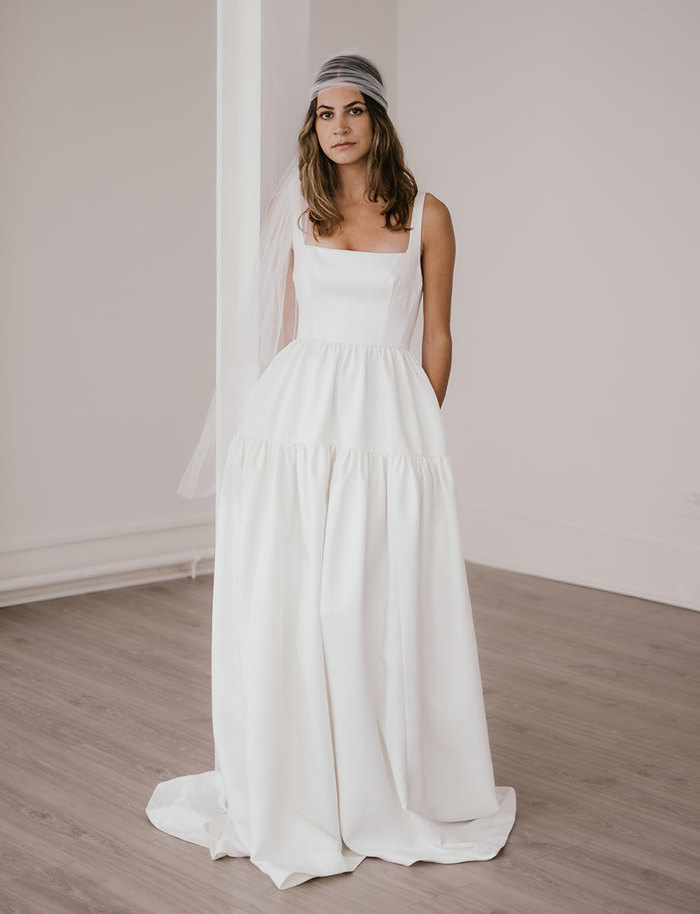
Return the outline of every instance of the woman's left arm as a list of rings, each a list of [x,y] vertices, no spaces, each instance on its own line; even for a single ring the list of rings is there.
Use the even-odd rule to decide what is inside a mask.
[[[452,362],[452,341],[450,327],[451,304],[456,245],[450,212],[446,205],[432,194],[426,193],[424,202],[421,264],[423,276],[423,313],[424,319],[422,345],[422,365],[435,391],[438,402],[441,408],[445,396]]]

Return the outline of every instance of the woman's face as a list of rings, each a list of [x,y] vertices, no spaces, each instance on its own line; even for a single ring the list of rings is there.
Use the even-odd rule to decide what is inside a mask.
[[[360,91],[351,87],[338,86],[322,90],[316,98],[316,107],[315,128],[321,148],[328,158],[340,165],[354,163],[367,156],[371,147],[373,132],[372,122],[362,95]]]

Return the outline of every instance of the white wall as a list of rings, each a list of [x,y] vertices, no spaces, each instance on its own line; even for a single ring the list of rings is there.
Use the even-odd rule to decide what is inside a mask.
[[[69,581],[86,574],[98,587],[118,571],[123,582],[157,574],[159,565],[185,562],[211,539],[214,500],[187,502],[175,490],[195,442],[214,380],[215,310],[215,0],[160,0],[96,3],[85,0],[4,0],[0,23],[0,120],[3,129],[0,193],[2,197],[0,295],[2,314],[0,365],[2,447],[0,453],[0,579],[10,601],[23,598],[44,581]]]
[[[700,251],[698,163],[700,159],[700,5],[690,0],[529,0],[525,2],[403,0],[398,5],[398,122],[420,186],[442,199],[451,209],[458,247],[453,309],[453,369],[443,410],[458,483],[466,553],[470,560],[700,609],[700,517],[682,513],[684,492],[700,492],[700,362],[698,358]]]
[[[454,364],[443,411],[457,484],[467,559],[700,608],[700,518],[681,513],[684,492],[700,492],[700,433],[697,426],[698,368],[697,256],[698,62],[699,7],[689,0],[575,0],[386,2],[309,0],[309,78],[327,55],[353,44],[365,48],[385,76],[392,114],[419,185],[444,200],[452,211],[458,244],[453,316]],[[0,456],[0,585],[9,601],[185,573],[192,561],[211,567],[214,499],[187,502],[174,492],[200,428],[215,376],[215,0],[149,0],[145,3],[5,0],[0,27],[2,234],[0,374],[3,447]],[[263,185],[288,153],[273,140],[295,129],[278,98],[275,127],[264,124]],[[263,96],[271,99],[275,53],[264,55]],[[264,23],[274,53],[271,0],[266,0]]]

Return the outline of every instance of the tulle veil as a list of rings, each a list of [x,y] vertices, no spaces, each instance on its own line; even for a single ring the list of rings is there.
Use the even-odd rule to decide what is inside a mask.
[[[256,348],[249,358],[229,367],[227,385],[217,384],[212,394],[200,436],[177,490],[178,494],[186,498],[200,498],[217,493],[216,460],[217,448],[223,448],[225,453],[235,432],[247,397],[253,385],[285,343],[284,331],[288,322],[296,327],[297,303],[293,288],[288,281],[292,248],[292,226],[305,207],[299,180],[298,161],[296,155],[286,166],[274,189],[262,223],[255,261],[244,286],[246,290],[244,306],[240,311],[239,333]],[[221,432],[217,436],[217,424]]]

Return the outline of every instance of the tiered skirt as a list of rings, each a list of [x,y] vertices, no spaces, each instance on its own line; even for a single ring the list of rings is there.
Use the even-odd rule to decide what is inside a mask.
[[[175,778],[157,785],[146,811],[153,824],[165,832],[209,848],[212,857],[246,856],[282,890],[315,877],[353,870],[367,855],[406,865],[421,860],[450,863],[493,858],[505,843],[515,819],[515,789],[495,786],[476,643],[458,519],[454,482],[438,403],[428,377],[409,350],[394,346],[348,343],[299,337],[281,351],[255,385],[228,452],[218,506],[212,625],[212,711],[215,748],[214,770]]]

